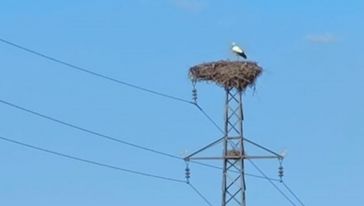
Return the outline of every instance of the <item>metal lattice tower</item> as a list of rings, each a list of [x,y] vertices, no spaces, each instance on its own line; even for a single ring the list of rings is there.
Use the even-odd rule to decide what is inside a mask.
[[[190,68],[190,76],[193,82],[193,100],[196,105],[197,95],[195,87],[196,81],[207,81],[214,82],[225,89],[225,106],[224,136],[191,154],[185,157],[185,161],[196,160],[223,160],[222,189],[222,206],[247,206],[246,201],[245,160],[272,158],[282,160],[282,156],[248,139],[244,138],[243,131],[243,119],[244,121],[242,96],[244,91],[248,86],[252,86],[262,70],[255,62],[239,61],[219,61],[201,64]],[[206,150],[216,145],[222,143],[223,147],[223,152],[222,156],[208,157],[202,157],[198,155]],[[271,155],[256,155],[252,156],[247,154],[244,147],[244,141],[269,153]],[[187,179],[190,177],[189,168],[186,168],[186,175]],[[283,177],[283,170],[279,175]]]
[[[226,89],[225,111],[224,136],[223,143],[224,147],[223,156],[223,167],[222,200],[222,206],[234,205],[245,206],[246,202],[245,192],[246,188],[244,173],[244,156],[245,158],[243,135],[243,115],[242,92],[241,90],[233,89]]]

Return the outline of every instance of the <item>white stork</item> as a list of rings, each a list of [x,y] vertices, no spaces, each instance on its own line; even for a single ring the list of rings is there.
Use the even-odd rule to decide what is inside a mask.
[[[231,49],[236,55],[240,56],[245,59],[247,58],[247,57],[243,49],[240,48],[237,44],[233,42],[232,45]]]

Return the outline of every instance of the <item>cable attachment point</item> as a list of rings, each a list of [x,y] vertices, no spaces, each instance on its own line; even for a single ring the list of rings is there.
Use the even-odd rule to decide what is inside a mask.
[[[192,87],[193,85],[192,94],[192,100],[194,104],[197,104],[197,97],[198,99],[197,94],[196,83],[197,81],[196,80],[192,80]]]
[[[190,173],[189,162],[187,161],[185,161],[186,165],[185,172],[186,183],[189,184],[190,183],[190,179],[189,181],[191,173],[191,171]]]
[[[283,182],[283,179],[282,179],[284,175],[284,167],[282,166],[282,162],[280,159],[279,163],[280,165],[278,169],[278,175],[280,179],[280,182]]]

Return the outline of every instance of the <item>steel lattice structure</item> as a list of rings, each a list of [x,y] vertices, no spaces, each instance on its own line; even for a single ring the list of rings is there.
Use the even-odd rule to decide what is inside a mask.
[[[252,159],[283,159],[282,156],[258,144],[244,138],[243,131],[243,122],[244,118],[243,111],[243,101],[242,99],[243,91],[236,88],[225,88],[226,95],[225,98],[225,107],[224,136],[208,145],[189,155],[185,159],[186,161],[195,160],[223,160],[222,187],[222,206],[246,206],[246,197],[245,164],[245,160]],[[220,143],[222,143],[223,147],[223,152],[222,156],[212,157],[200,157],[198,154]],[[244,142],[247,142],[271,154],[269,155],[259,156],[256,155],[252,156],[247,154],[244,147]],[[190,174],[188,168],[188,174],[186,177]]]
[[[192,153],[184,158],[186,161],[195,160],[223,160],[222,189],[222,206],[247,206],[246,201],[245,160],[272,158],[282,160],[284,157],[250,140],[244,138],[243,129],[243,122],[244,118],[243,111],[243,93],[248,86],[252,86],[262,70],[255,62],[241,61],[218,61],[216,62],[204,63],[190,68],[190,76],[194,86],[197,81],[210,81],[214,82],[225,89],[225,115],[223,137]],[[223,152],[222,156],[208,157],[204,157],[198,156],[200,153],[222,142]],[[260,156],[260,155],[249,156],[244,147],[245,142],[249,143],[269,153],[269,155]],[[195,86],[193,92],[193,99],[196,105],[197,95]],[[186,168],[186,174],[187,182],[190,175],[189,168]]]
[[[244,173],[244,156],[245,158],[243,135],[243,115],[242,92],[241,90],[233,89],[226,89],[225,111],[225,115],[224,132],[225,132],[223,142],[224,147],[223,158],[223,165],[222,202],[222,206],[234,205],[245,206],[246,204],[246,198],[245,193],[246,187]]]

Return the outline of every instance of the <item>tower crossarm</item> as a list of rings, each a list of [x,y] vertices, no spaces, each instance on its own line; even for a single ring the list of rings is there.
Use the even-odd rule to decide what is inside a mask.
[[[190,157],[187,159],[185,157],[185,160],[214,160],[229,159],[280,159],[279,157],[275,156],[241,156],[243,157],[237,156],[225,156],[223,157]]]

